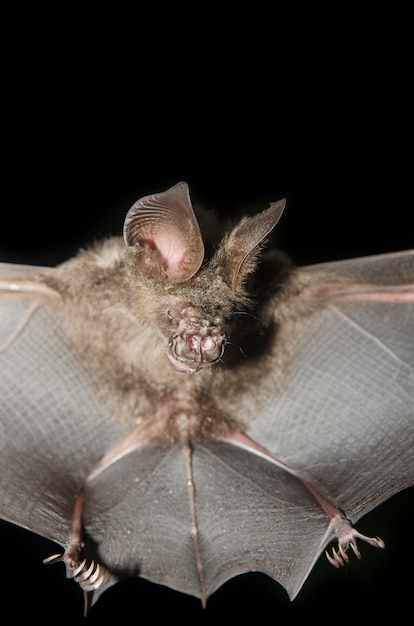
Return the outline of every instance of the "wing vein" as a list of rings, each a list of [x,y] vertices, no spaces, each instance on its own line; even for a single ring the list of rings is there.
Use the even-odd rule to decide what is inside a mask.
[[[280,499],[280,493],[277,494],[279,498],[265,489],[259,484],[224,460],[222,457],[209,448],[204,446],[200,446],[205,451],[219,462],[230,471],[252,485],[257,489],[267,496],[276,500]],[[283,467],[278,464],[276,460],[275,461],[270,457],[268,458],[262,453],[253,449],[249,449],[248,452],[256,455],[257,457],[262,459],[271,466],[279,467],[283,472]],[[223,440],[227,445],[231,445],[241,449],[247,450],[247,448],[243,448],[243,446],[234,444]],[[301,482],[299,478],[292,472],[287,471],[287,474],[292,476]]]
[[[347,323],[355,328],[359,332],[363,334],[374,342],[390,356],[394,360],[400,364],[405,366],[412,370],[412,365],[406,361],[405,361],[399,356],[385,343],[377,336],[358,323],[354,320],[347,314],[336,306],[332,304],[328,306],[332,310],[339,316],[343,318]]]

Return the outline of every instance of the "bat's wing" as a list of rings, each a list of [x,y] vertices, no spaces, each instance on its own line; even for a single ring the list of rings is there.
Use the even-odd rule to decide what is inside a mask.
[[[88,473],[107,449],[123,435],[108,405],[100,401],[92,388],[89,372],[82,366],[74,348],[65,338],[60,329],[60,306],[50,294],[33,291],[35,268],[0,263],[0,517],[57,542],[63,546],[67,544],[75,499]],[[7,289],[1,289],[4,280],[16,277],[27,288],[13,293],[8,282]]]
[[[328,496],[343,509],[353,522],[398,491],[414,484],[414,251],[308,267],[304,271],[307,275],[321,276],[309,291],[309,298],[321,299],[323,303],[301,321],[297,329],[297,341],[294,354],[289,362],[288,384],[283,387],[276,403],[272,401],[270,389],[274,388],[271,374],[258,389],[258,418],[252,422],[249,435],[293,467],[312,477]]]
[[[153,448],[137,450],[105,469],[90,482],[87,492],[85,518],[88,533],[97,542],[102,560],[110,568],[116,562],[120,575],[139,575],[205,599],[229,578],[246,571],[259,570],[278,580],[294,598],[326,545],[335,537],[335,528],[307,487],[277,462],[277,458],[296,469],[353,522],[398,491],[414,484],[414,304],[414,253],[405,253],[302,269],[303,284],[309,284],[297,297],[314,302],[301,308],[307,312],[286,328],[291,340],[281,337],[281,345],[295,345],[280,371],[277,342],[265,375],[252,393],[234,398],[235,408],[249,426],[241,438],[236,433],[226,441],[192,443],[192,478],[195,494],[189,494],[188,481],[189,468],[179,444],[169,449]],[[109,501],[107,484],[114,486]]]
[[[328,532],[327,520],[306,488],[295,478],[285,471],[246,451],[224,442],[192,445],[193,478],[195,487],[195,517],[188,491],[188,479],[183,452],[179,445],[167,450],[149,448],[130,454],[110,467],[89,484],[86,494],[85,525],[88,533],[98,545],[100,561],[121,578],[137,575],[199,597],[203,601],[225,582],[238,574],[254,570],[268,573],[293,593],[299,589],[318,556],[321,542]]]
[[[246,400],[247,411],[258,416],[250,423],[248,435],[310,482],[354,524],[364,515],[399,491],[414,484],[414,251],[306,267],[302,275],[312,282],[298,297],[313,301],[316,306],[288,330],[295,338],[294,351],[284,364],[287,373],[285,381],[276,367],[259,385],[254,399]],[[329,534],[323,536],[322,528],[317,532],[321,542],[313,554],[316,559],[329,540]],[[293,596],[298,590],[292,577],[286,587]],[[296,563],[291,572],[298,570]]]
[[[290,333],[295,344],[280,370],[277,341],[267,362],[267,375],[261,378],[253,394],[240,392],[234,400],[234,410],[248,426],[240,439],[236,433],[226,441],[193,442],[191,446],[144,446],[120,457],[90,475],[85,491],[84,522],[88,546],[93,544],[100,561],[109,574],[100,592],[118,577],[139,575],[205,599],[230,577],[253,569],[265,572],[280,582],[292,597],[297,593],[324,548],[334,536],[333,525],[305,484],[277,462],[277,458],[296,470],[354,522],[377,505],[414,482],[414,308],[413,304],[414,258],[413,252],[302,269],[304,289],[291,297],[311,301],[311,307],[304,303],[303,314],[281,331],[281,346],[290,345],[282,333]],[[45,306],[36,309],[25,324],[33,300],[8,297],[1,328],[6,328],[0,364],[2,392],[1,432],[0,516],[66,545],[74,498],[101,456],[124,435],[113,414],[113,409],[90,391],[89,376],[59,329],[59,315]]]

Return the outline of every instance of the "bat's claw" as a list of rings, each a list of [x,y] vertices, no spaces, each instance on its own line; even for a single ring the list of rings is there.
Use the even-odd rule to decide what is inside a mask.
[[[361,558],[361,554],[356,544],[357,539],[364,541],[375,547],[384,548],[385,544],[381,538],[377,537],[369,537],[358,532],[347,519],[339,515],[338,515],[333,518],[332,522],[335,526],[338,543],[338,549],[332,548],[332,554],[329,554],[326,549],[325,554],[328,560],[334,567],[338,567],[342,566],[349,561],[348,551],[351,548],[357,558]]]
[[[50,564],[58,562],[64,562],[66,569],[66,574],[67,578],[73,578],[81,587],[83,591],[88,592],[96,590],[103,584],[105,577],[104,571],[99,564],[93,560],[88,562],[86,558],[81,561],[79,557],[80,551],[80,547],[71,545],[61,554],[54,554],[43,560],[43,564]]]
[[[71,574],[67,573],[67,577],[72,578],[80,585],[83,590],[89,592],[98,589],[103,584],[105,576],[101,566],[93,560],[88,564],[85,558]]]
[[[337,552],[333,546],[332,551],[332,555],[329,554],[328,550],[325,550],[325,554],[330,564],[337,568],[343,565],[344,565],[345,560],[348,561],[348,557],[345,553],[345,559],[339,554]]]

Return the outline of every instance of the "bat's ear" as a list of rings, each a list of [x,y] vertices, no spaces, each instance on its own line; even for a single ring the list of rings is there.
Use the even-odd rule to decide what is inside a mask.
[[[201,265],[204,257],[204,247],[198,223],[193,210],[189,194],[188,185],[184,182],[180,182],[164,192],[143,197],[136,202],[127,213],[124,224],[124,240],[128,247],[135,246],[140,248],[140,269],[146,274],[163,273],[173,282],[179,283],[187,280],[197,272]]]
[[[255,270],[257,263],[257,256],[265,240],[280,219],[286,204],[286,199],[272,203],[268,209],[257,215],[252,217],[243,219],[231,232],[227,241],[225,250],[226,258],[226,273],[230,280],[231,286],[235,289],[242,285],[248,274]]]

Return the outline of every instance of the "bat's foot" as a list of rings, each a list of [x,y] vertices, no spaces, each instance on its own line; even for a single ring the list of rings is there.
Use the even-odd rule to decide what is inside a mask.
[[[81,550],[80,546],[69,545],[63,554],[55,554],[43,560],[43,564],[50,564],[58,562],[64,562],[66,570],[66,574],[67,578],[74,579],[81,587],[84,592],[88,592],[96,590],[103,584],[105,575],[100,565],[93,560],[89,561],[85,558],[81,560],[80,556]]]
[[[337,514],[332,520],[337,532],[338,549],[332,548],[332,556],[326,549],[325,554],[328,560],[334,567],[338,567],[342,566],[349,561],[349,557],[348,552],[350,548],[358,558],[362,558],[356,543],[357,539],[364,541],[375,547],[384,548],[385,544],[381,538],[377,537],[369,537],[362,534],[352,527],[349,521],[345,518]]]

